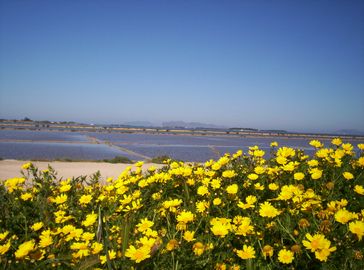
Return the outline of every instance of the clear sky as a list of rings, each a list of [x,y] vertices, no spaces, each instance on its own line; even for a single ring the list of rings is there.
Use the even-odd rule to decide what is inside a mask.
[[[71,120],[96,123],[119,123],[131,121],[149,121],[156,123],[175,120],[194,121],[229,126],[237,126],[264,129],[285,129],[293,131],[311,131],[328,132],[340,129],[353,129],[364,130],[364,1],[320,1],[225,1],[201,0],[159,1],[153,0],[107,1],[73,0],[68,1],[0,0],[0,118],[22,118],[27,117],[37,120]]]

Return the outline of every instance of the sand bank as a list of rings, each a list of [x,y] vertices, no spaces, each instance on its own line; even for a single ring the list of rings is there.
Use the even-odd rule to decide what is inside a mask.
[[[62,162],[56,161],[46,162],[42,161],[40,162],[32,162],[35,166],[42,170],[48,168],[48,164],[49,165],[56,170],[58,177],[69,178],[67,177],[88,176],[100,171],[102,178],[105,179],[108,177],[116,177],[128,166],[132,166],[133,170],[136,167],[132,164],[115,164],[99,162]],[[4,180],[10,178],[17,177],[21,177],[21,166],[30,161],[6,160],[0,160],[0,180]],[[159,168],[163,166],[162,164],[145,163],[142,168],[145,170],[152,166]]]

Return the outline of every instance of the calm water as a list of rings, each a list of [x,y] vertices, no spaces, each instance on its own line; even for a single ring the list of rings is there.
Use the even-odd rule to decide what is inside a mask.
[[[96,160],[109,159],[118,156],[124,156],[136,161],[138,156],[131,155],[125,152],[100,144],[90,144],[60,143],[38,142],[0,142],[0,157],[7,159],[44,159],[48,160],[57,159],[67,159],[65,158],[80,160]]]
[[[215,159],[227,152],[234,153],[240,149],[247,151],[249,146],[257,145],[268,153],[270,148],[270,144],[273,140],[278,142],[280,146],[286,146],[303,149],[308,154],[312,154],[313,149],[309,144],[310,139],[263,138],[224,137],[208,136],[171,135],[163,134],[133,134],[111,133],[93,133],[71,132],[41,131],[15,130],[0,130],[0,158],[25,159],[55,159],[66,158],[88,160],[99,160],[107,158],[112,158],[116,156],[124,156],[134,160],[138,160],[142,159],[139,154],[149,157],[154,157],[163,155],[167,155],[175,159],[187,161],[204,161],[210,159]],[[92,139],[97,139],[100,144],[94,144]],[[321,140],[328,146],[330,141]],[[19,142],[24,139],[28,142]],[[360,142],[354,141],[354,145]]]
[[[43,141],[54,141],[77,142],[87,142],[89,138],[83,134],[78,133],[74,132],[68,132],[46,131],[41,131],[21,130],[0,130],[0,140],[20,140]]]

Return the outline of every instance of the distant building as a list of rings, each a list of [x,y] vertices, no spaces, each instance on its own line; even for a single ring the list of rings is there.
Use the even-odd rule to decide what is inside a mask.
[[[232,132],[256,132],[260,131],[258,129],[250,128],[241,128],[235,127],[233,128],[229,128],[229,131]]]

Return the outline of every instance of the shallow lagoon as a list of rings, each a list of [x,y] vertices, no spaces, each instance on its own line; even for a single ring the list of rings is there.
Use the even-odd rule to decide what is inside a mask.
[[[14,140],[47,141],[54,141],[77,142],[85,142],[89,141],[86,135],[81,133],[73,132],[61,132],[55,131],[21,130],[0,130],[0,140]]]
[[[285,146],[303,149],[308,154],[312,154],[314,149],[308,144],[311,139],[297,138],[284,138],[280,137],[264,138],[260,137],[250,138],[234,136],[201,136],[162,134],[115,133],[87,132],[38,131],[24,130],[0,130],[0,157],[8,159],[59,159],[100,160],[117,156],[124,156],[134,160],[140,160],[142,155],[150,158],[165,155],[169,156],[175,159],[186,161],[204,161],[217,158],[225,153],[234,153],[240,149],[246,152],[250,146],[257,145],[268,154],[271,141],[277,141],[280,146]],[[330,140],[321,140],[325,145],[330,146]],[[354,146],[360,141],[353,141]]]
[[[137,156],[131,155],[129,153],[100,144],[92,144],[82,143],[84,144],[68,143],[34,142],[0,142],[0,157],[4,159],[24,159],[47,160],[62,159],[85,160],[95,160],[110,159],[116,156],[124,156],[134,160],[138,159]]]

